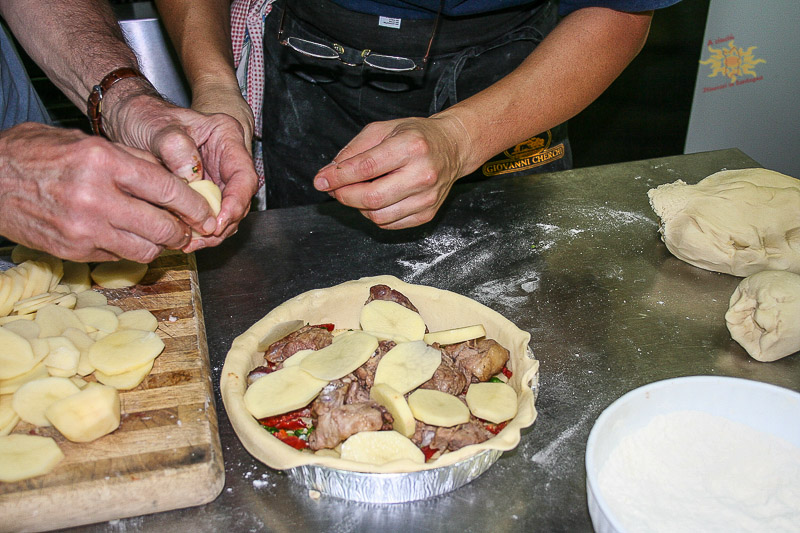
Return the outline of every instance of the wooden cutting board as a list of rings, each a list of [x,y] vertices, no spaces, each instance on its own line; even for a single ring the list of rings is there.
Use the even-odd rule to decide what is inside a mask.
[[[52,428],[37,428],[21,422],[13,433],[31,432],[55,438],[66,457],[50,474],[16,483],[0,483],[0,531],[46,530],[86,524],[203,504],[216,498],[224,486],[224,467],[218,431],[206,337],[194,254],[167,252],[153,262],[141,283],[133,288],[100,291],[107,295],[109,302],[126,310],[144,308],[150,310],[159,321],[158,333],[166,345],[148,377],[135,389],[121,393],[121,425],[115,432],[90,443],[70,443]]]

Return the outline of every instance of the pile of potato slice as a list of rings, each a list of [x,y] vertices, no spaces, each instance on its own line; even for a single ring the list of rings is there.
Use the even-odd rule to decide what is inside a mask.
[[[104,294],[91,289],[93,281],[105,287],[120,288],[136,284],[144,275],[148,266],[129,262],[99,263],[91,272],[88,264],[65,261],[43,253],[17,246],[12,254],[12,260],[18,264],[0,275],[0,482],[11,482],[48,473],[64,456],[52,438],[28,434],[10,434],[20,421],[39,427],[54,426],[68,441],[88,442],[114,431],[120,423],[119,390],[129,390],[141,383],[152,368],[154,360],[164,350],[164,343],[155,332],[158,326],[157,318],[145,309],[126,311],[109,304]]]
[[[443,345],[459,343],[485,336],[485,328],[480,324],[426,334],[426,326],[420,314],[392,301],[374,300],[363,307],[360,316],[361,330],[350,330],[336,333],[332,344],[319,350],[301,350],[284,361],[281,369],[263,376],[250,385],[244,395],[245,408],[257,419],[287,413],[308,405],[330,381],[342,378],[364,364],[376,350],[380,340],[393,340],[397,345],[386,353],[378,364],[370,394],[371,399],[384,406],[394,418],[393,431],[364,431],[351,436],[335,450],[341,458],[365,463],[378,464],[407,459],[417,463],[425,463],[424,453],[410,440],[414,433],[417,420],[429,425],[449,427],[468,422],[472,415],[496,424],[512,419],[517,413],[517,393],[507,383],[489,382],[471,384],[466,395],[466,404],[457,397],[437,390],[417,389],[431,378],[441,362],[441,351],[429,345],[436,343]],[[335,453],[330,450],[322,450],[316,453]]]

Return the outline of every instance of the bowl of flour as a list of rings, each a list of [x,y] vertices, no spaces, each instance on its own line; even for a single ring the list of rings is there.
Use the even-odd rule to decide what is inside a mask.
[[[689,376],[651,383],[625,394],[603,411],[590,432],[586,450],[587,496],[592,523],[597,532],[747,531],[796,532],[800,529],[800,393],[776,386],[739,378],[704,376]]]

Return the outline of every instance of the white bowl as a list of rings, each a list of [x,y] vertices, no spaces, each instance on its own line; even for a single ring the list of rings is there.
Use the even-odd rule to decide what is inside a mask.
[[[601,413],[590,432],[586,448],[587,494],[589,511],[594,528],[599,533],[613,532],[620,533],[627,532],[619,517],[612,512],[607,496],[601,492],[598,476],[606,461],[623,438],[645,427],[654,417],[680,411],[698,411],[744,424],[756,430],[773,435],[800,447],[800,393],[776,386],[739,378],[705,376],[691,376],[664,380],[643,386],[623,395]],[[666,500],[663,505],[671,505]]]

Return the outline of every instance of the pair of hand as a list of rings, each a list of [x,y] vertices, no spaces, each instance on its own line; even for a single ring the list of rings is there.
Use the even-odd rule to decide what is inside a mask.
[[[151,262],[164,248],[183,249],[188,252],[207,246],[214,246],[235,232],[240,221],[248,211],[257,180],[241,123],[226,114],[209,115],[173,106],[151,96],[141,95],[130,100],[114,122],[106,125],[123,144],[114,143],[76,131],[30,123],[19,125],[0,133],[0,233],[15,241],[73,260],[94,261],[124,258],[142,262]],[[187,181],[212,179],[224,192],[218,217],[213,216],[206,201],[188,186]],[[192,240],[192,228],[202,236]]]
[[[333,162],[319,170],[314,179],[315,189],[328,192],[341,203],[355,208],[380,227],[386,229],[400,229],[419,225],[431,220],[441,206],[455,181],[473,169],[466,167],[463,147],[469,145],[469,137],[464,127],[456,118],[449,116],[426,118],[408,118],[368,124],[335,158]]]

